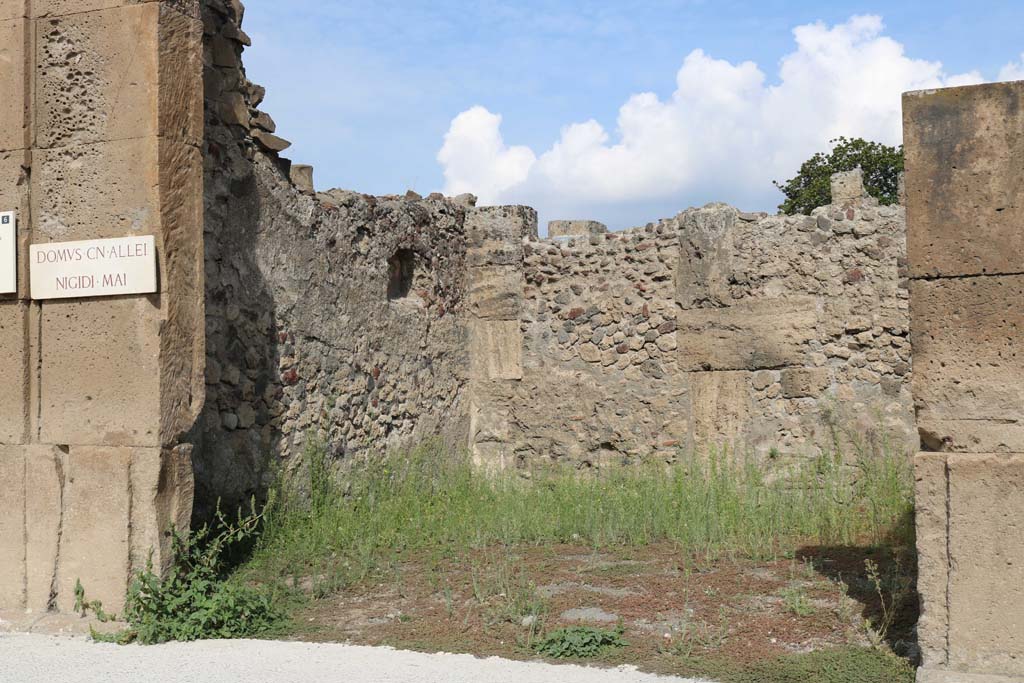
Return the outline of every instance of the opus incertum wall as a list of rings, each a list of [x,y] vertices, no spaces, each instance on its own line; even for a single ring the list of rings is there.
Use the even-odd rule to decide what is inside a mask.
[[[916,458],[919,582],[923,611],[918,631],[924,660],[918,681],[952,683],[1024,681],[1024,353],[1020,352],[1024,341],[1024,82],[907,93],[904,98],[908,242],[911,277],[911,320],[914,366],[913,392],[924,452]]]
[[[71,610],[76,580],[113,612],[121,609],[131,571],[144,567],[151,550],[157,567],[166,561],[168,528],[188,525],[192,504],[191,448],[182,442],[203,404],[204,343],[203,324],[201,25],[197,5],[186,1],[71,0],[0,0],[0,210],[16,217],[17,265],[14,292],[0,294],[0,498],[0,609]],[[0,273],[4,272],[4,236],[0,232]]]

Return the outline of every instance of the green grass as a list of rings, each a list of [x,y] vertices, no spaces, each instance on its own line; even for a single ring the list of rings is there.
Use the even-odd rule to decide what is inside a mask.
[[[908,460],[901,454],[862,456],[854,464],[831,454],[809,460],[769,480],[762,468],[750,458],[717,453],[685,455],[676,466],[618,468],[586,475],[567,469],[544,469],[525,479],[515,473],[491,476],[475,471],[466,458],[450,455],[434,444],[351,467],[344,477],[344,489],[329,472],[322,448],[314,444],[306,450],[307,465],[299,475],[283,479],[272,497],[262,538],[242,577],[268,582],[288,580],[294,585],[312,580],[315,594],[331,593],[399,560],[404,553],[423,550],[442,557],[470,548],[569,543],[602,548],[674,541],[690,557],[740,556],[757,560],[788,556],[803,545],[881,545],[913,508]]]
[[[746,666],[727,661],[693,659],[687,669],[691,675],[706,676],[722,683],[912,683],[915,679],[915,669],[909,662],[881,649],[852,647],[844,647],[782,657],[770,661]]]

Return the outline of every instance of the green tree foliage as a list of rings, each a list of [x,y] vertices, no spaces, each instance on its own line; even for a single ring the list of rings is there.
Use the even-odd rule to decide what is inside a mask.
[[[892,147],[858,138],[850,139],[842,137],[829,141],[834,146],[830,154],[818,153],[802,164],[797,176],[783,183],[773,182],[787,197],[778,209],[785,214],[809,214],[813,209],[831,203],[831,188],[830,179],[833,174],[853,170],[859,167],[863,170],[865,187],[869,194],[878,199],[881,204],[890,205],[898,202],[898,188],[899,176],[904,168],[903,146]]]

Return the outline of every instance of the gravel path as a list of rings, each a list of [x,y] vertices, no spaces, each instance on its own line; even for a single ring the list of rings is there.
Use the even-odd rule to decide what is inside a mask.
[[[468,655],[426,654],[360,646],[243,640],[178,643],[149,647],[92,643],[85,639],[29,634],[0,635],[0,683],[268,683],[696,683],[685,679],[661,677],[638,672],[630,667],[606,670],[569,665],[556,666],[537,662],[519,662],[495,658],[478,659]]]

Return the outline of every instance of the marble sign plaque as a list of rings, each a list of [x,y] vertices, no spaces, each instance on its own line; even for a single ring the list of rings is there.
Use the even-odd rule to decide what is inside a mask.
[[[34,300],[111,296],[153,293],[157,291],[157,268],[154,236],[133,236],[120,238],[31,245],[29,259],[31,296]]]
[[[17,243],[16,212],[0,212],[0,294],[9,294],[17,292]]]

